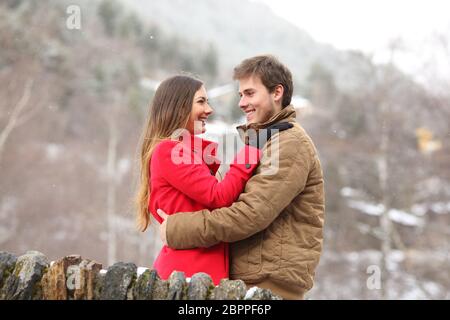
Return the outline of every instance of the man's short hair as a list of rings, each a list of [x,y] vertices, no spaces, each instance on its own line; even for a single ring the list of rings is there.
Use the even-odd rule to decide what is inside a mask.
[[[249,58],[244,60],[237,66],[234,69],[233,79],[237,80],[257,75],[265,87],[267,88],[269,92],[273,92],[277,85],[282,85],[284,89],[282,100],[282,108],[288,106],[291,102],[293,91],[293,86],[292,75],[288,68],[281,63],[275,56],[269,55],[262,55]]]

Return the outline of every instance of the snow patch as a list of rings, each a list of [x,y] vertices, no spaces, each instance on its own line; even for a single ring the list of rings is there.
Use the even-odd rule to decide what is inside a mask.
[[[407,212],[395,209],[390,209],[389,214],[390,219],[396,222],[404,225],[413,226],[419,226],[423,224],[423,220]]]
[[[138,267],[137,270],[137,275],[139,276],[147,270],[149,270],[149,268],[143,267]]]
[[[340,194],[344,197],[360,197],[364,195],[364,192],[363,192],[359,190],[348,187],[345,187],[340,190]]]
[[[245,297],[244,298],[245,300],[253,298],[253,297],[255,294],[258,288],[256,287],[251,287],[246,293]]]
[[[431,203],[430,209],[431,207],[431,210],[438,214],[446,214],[450,213],[450,202],[447,203],[443,202],[437,202],[432,204]]]
[[[389,209],[388,214],[389,218],[394,222],[408,226],[420,226],[424,223],[422,219],[410,213],[401,210],[395,209]],[[373,216],[379,216],[386,210],[382,204],[374,204],[363,201],[349,200],[348,205],[352,208],[356,209],[362,213]]]
[[[384,209],[384,206],[380,204],[377,205],[368,203],[363,201],[350,200],[348,203],[349,206],[362,212],[363,213],[374,216],[379,216],[383,213]]]

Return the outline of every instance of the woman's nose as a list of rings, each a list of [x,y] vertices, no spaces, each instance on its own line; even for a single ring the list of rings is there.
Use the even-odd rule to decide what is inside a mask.
[[[207,107],[205,111],[205,113],[209,115],[209,114],[213,113],[214,110],[212,108],[209,104],[208,102]]]

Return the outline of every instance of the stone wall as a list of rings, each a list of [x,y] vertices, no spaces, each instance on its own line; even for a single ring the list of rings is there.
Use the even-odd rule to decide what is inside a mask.
[[[168,280],[161,280],[155,270],[147,270],[138,273],[136,264],[119,262],[111,266],[106,270],[102,269],[102,265],[92,260],[83,259],[78,255],[71,255],[50,263],[45,255],[37,251],[29,251],[24,255],[17,257],[8,252],[0,251],[0,300],[135,300],[281,300],[269,290],[254,287],[247,291],[244,282],[240,280],[222,280],[218,286],[214,286],[210,276],[204,273],[197,273],[187,280],[184,273],[174,271]]]

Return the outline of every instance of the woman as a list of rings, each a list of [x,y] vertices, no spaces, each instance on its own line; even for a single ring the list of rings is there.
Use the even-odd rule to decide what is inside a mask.
[[[136,201],[138,212],[138,223],[141,231],[145,231],[150,221],[150,212],[160,224],[162,220],[155,210],[163,207],[168,214],[179,212],[190,212],[203,209],[213,209],[231,205],[238,197],[257,165],[257,161],[247,161],[253,159],[260,159],[262,153],[259,149],[246,145],[235,158],[223,180],[219,182],[215,176],[220,164],[216,156],[217,144],[194,136],[205,132],[205,122],[213,111],[209,104],[205,88],[202,82],[192,77],[179,75],[169,78],[162,82],[155,93],[144,132],[141,154],[141,182]],[[224,278],[228,278],[229,265],[228,256],[228,244],[220,243],[208,248],[197,248],[186,250],[174,250],[164,245],[153,265],[162,279],[167,279],[173,271],[183,271],[188,278],[198,272],[208,273],[216,285]]]

